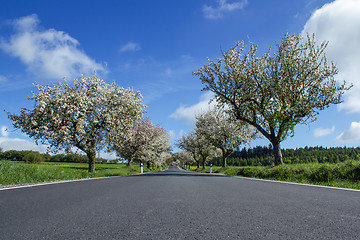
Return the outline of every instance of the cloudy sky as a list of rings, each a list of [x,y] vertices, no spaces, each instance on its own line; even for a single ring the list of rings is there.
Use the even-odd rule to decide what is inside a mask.
[[[294,137],[286,140],[282,143],[282,148],[292,148],[308,146],[360,146],[360,41],[360,0],[299,0],[295,1],[279,0],[235,0],[133,1],[129,0],[119,1],[101,0],[80,1],[15,0],[3,2],[0,11],[0,108],[12,113],[19,113],[21,108],[30,108],[35,104],[27,99],[33,89],[32,83],[46,84],[59,82],[65,77],[71,80],[83,74],[89,75],[95,72],[109,83],[115,80],[119,85],[140,90],[148,107],[147,114],[153,122],[161,124],[175,140],[194,128],[194,115],[209,108],[208,101],[214,96],[209,92],[201,92],[202,86],[200,80],[191,73],[206,63],[206,57],[213,59],[221,55],[221,51],[229,49],[235,42],[249,39],[259,45],[259,54],[263,53],[286,33],[297,34],[315,33],[318,42],[329,41],[327,56],[336,63],[339,69],[338,80],[352,83],[353,87],[346,95],[342,104],[330,107],[320,112],[317,120],[309,125],[296,127]],[[45,147],[37,145],[19,130],[14,129],[3,110],[0,114],[0,145],[4,150],[13,149],[34,149],[45,152]],[[259,139],[251,145],[268,145],[268,141]]]

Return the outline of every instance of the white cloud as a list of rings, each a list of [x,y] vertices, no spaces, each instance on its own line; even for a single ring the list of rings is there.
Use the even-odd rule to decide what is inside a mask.
[[[329,41],[327,52],[328,59],[334,60],[339,69],[339,73],[337,78],[341,83],[344,79],[348,84],[351,83],[355,86],[345,94],[345,102],[339,105],[339,109],[343,109],[349,112],[360,112],[360,77],[360,50],[359,46],[360,38],[360,0],[337,0],[327,4],[314,12],[304,27],[302,34],[306,35],[307,32],[311,34],[314,33],[316,38],[319,43],[323,41]]]
[[[174,139],[176,136],[176,134],[174,130],[169,130],[168,133],[171,139]]]
[[[248,1],[247,0],[243,0],[231,3],[228,3],[227,0],[218,0],[218,6],[215,7],[206,5],[203,6],[203,12],[206,18],[213,19],[218,19],[223,17],[224,13],[242,9],[248,4]]]
[[[171,139],[174,140],[180,138],[184,135],[186,135],[186,132],[182,129],[178,130],[177,132],[174,130],[169,130],[168,133]]]
[[[317,137],[322,137],[327,136],[334,132],[335,130],[335,126],[332,126],[332,128],[318,128],[314,130],[314,136]]]
[[[102,158],[110,160],[119,159],[119,157],[115,154],[117,153],[111,152],[100,152],[100,158]]]
[[[16,150],[20,151],[25,150],[30,150],[37,151],[43,153],[44,153],[47,151],[47,147],[48,146],[40,144],[38,145],[35,144],[37,143],[26,140],[17,138],[14,138],[0,137],[0,147],[5,151],[12,150]]]
[[[7,77],[6,77],[2,75],[0,75],[0,83],[4,83],[8,81]]]
[[[343,132],[338,136],[337,136],[336,140],[340,142],[353,142],[359,140],[360,140],[360,122],[352,122],[349,129]]]
[[[190,124],[194,124],[196,121],[195,115],[208,111],[216,104],[214,99],[210,104],[210,99],[214,98],[214,94],[211,92],[207,92],[201,96],[199,102],[193,105],[188,107],[186,106],[181,106],[173,113],[169,116],[172,118],[180,120],[182,119],[189,123]]]
[[[179,136],[181,137],[187,133],[182,129],[179,131]]]
[[[141,50],[141,46],[137,43],[133,42],[128,42],[128,43],[124,45],[120,48],[120,52],[124,52],[129,51],[133,52]]]
[[[0,49],[14,57],[18,58],[27,66],[27,70],[37,76],[44,78],[53,78],[57,79],[65,77],[75,77],[84,74],[88,75],[93,73],[95,71],[105,71],[103,65],[96,62],[84,53],[79,47],[79,42],[66,33],[54,29],[40,30],[39,25],[40,22],[37,15],[33,14],[13,21],[14,33],[8,40],[0,39]]]
[[[1,129],[1,134],[3,137],[7,137],[9,134],[8,130],[6,126],[2,126]]]

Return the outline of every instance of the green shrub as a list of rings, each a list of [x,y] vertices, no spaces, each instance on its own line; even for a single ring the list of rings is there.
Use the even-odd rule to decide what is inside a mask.
[[[23,161],[27,162],[25,163],[37,164],[43,162],[45,159],[42,154],[38,153],[40,152],[28,151],[30,152],[25,153],[23,157]]]

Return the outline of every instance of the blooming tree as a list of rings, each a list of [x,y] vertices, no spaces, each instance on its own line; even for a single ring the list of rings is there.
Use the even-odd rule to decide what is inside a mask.
[[[185,150],[191,153],[193,158],[197,163],[197,167],[199,168],[201,163],[204,170],[205,168],[206,163],[209,159],[208,157],[217,155],[216,149],[204,136],[197,134],[194,130],[187,135],[183,135],[182,138],[178,139],[178,140],[176,144],[180,149]]]
[[[176,162],[176,163],[181,164],[185,166],[188,165],[189,167],[191,163],[195,162],[193,157],[191,153],[185,150],[181,150],[173,154],[173,157]]]
[[[171,149],[170,138],[169,136],[163,128],[161,128],[162,132],[153,139],[146,147],[142,152],[142,157],[139,159],[143,162],[146,162],[149,169],[151,165],[153,165],[160,166],[166,162],[167,158],[171,157],[170,153]]]
[[[15,127],[20,129],[38,142],[49,144],[49,149],[55,152],[59,150],[65,150],[69,151],[72,147],[76,147],[86,153],[89,159],[89,172],[95,172],[95,164],[96,152],[105,147],[109,149],[114,140],[125,142],[131,135],[131,130],[135,122],[141,117],[145,107],[142,103],[142,97],[139,91],[135,92],[129,88],[125,89],[115,84],[107,84],[95,75],[88,77],[83,76],[78,80],[74,80],[73,86],[68,85],[65,81],[56,85],[48,86],[34,85],[39,90],[28,100],[35,100],[35,105],[33,109],[22,109],[20,115],[12,114],[8,113],[8,117],[12,120]]]
[[[182,135],[182,137],[176,141],[176,146],[181,149],[190,153],[193,159],[197,164],[198,169],[200,166],[200,157],[198,153],[198,148],[199,146],[197,142],[197,137],[195,133],[193,131],[188,134],[186,135],[187,134]]]
[[[170,152],[168,151],[163,151],[165,152],[161,152],[160,154],[153,163],[156,166],[161,169],[162,169],[161,166],[165,164],[170,160],[172,159],[172,156]]]
[[[257,136],[255,129],[248,124],[246,122],[232,119],[226,112],[220,109],[216,108],[212,110],[205,113],[200,114],[196,116],[197,121],[195,130],[198,135],[202,136],[211,144],[215,147],[221,150],[222,156],[222,168],[227,166],[226,160],[235,149],[241,144],[250,142],[250,140],[255,139]]]
[[[129,166],[134,160],[138,160],[142,162],[150,161],[149,158],[155,152],[166,150],[160,143],[159,145],[159,139],[166,135],[165,129],[157,125],[153,124],[149,118],[144,118],[146,119],[141,119],[135,123],[131,131],[131,136],[125,141],[114,141],[112,147],[116,151],[118,155],[128,160]]]
[[[159,126],[153,124],[149,118],[140,119],[134,123],[133,127],[130,133],[131,133],[130,137],[125,140],[127,141],[121,141],[121,135],[117,135],[120,139],[117,141],[113,141],[112,149],[116,151],[118,155],[128,160],[128,163],[130,166],[134,159],[138,160],[142,159],[142,156],[151,143],[159,136],[164,133],[165,130]]]
[[[223,52],[223,57],[213,61],[208,58],[209,64],[205,65],[194,72],[205,85],[204,90],[214,91],[217,102],[228,107],[232,116],[253,126],[273,144],[275,162],[276,166],[283,163],[280,142],[293,135],[295,126],[300,123],[307,124],[315,119],[318,112],[331,104],[337,104],[341,102],[341,98],[345,91],[349,89],[345,84],[337,85],[334,76],[339,72],[334,64],[328,65],[327,59],[324,52],[327,45],[326,41],[319,45],[314,42],[314,36],[304,39],[298,35],[290,35],[286,34],[273,55],[270,50],[260,57],[256,57],[257,46],[251,42],[249,50],[245,52],[245,46],[243,42],[238,42],[228,51]]]

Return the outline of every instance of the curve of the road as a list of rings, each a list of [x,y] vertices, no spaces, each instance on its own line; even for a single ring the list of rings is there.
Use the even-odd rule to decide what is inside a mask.
[[[72,182],[0,191],[0,239],[360,239],[360,193],[348,191],[249,180],[232,177],[187,172],[170,166],[166,171],[132,176],[113,177],[88,181]]]

